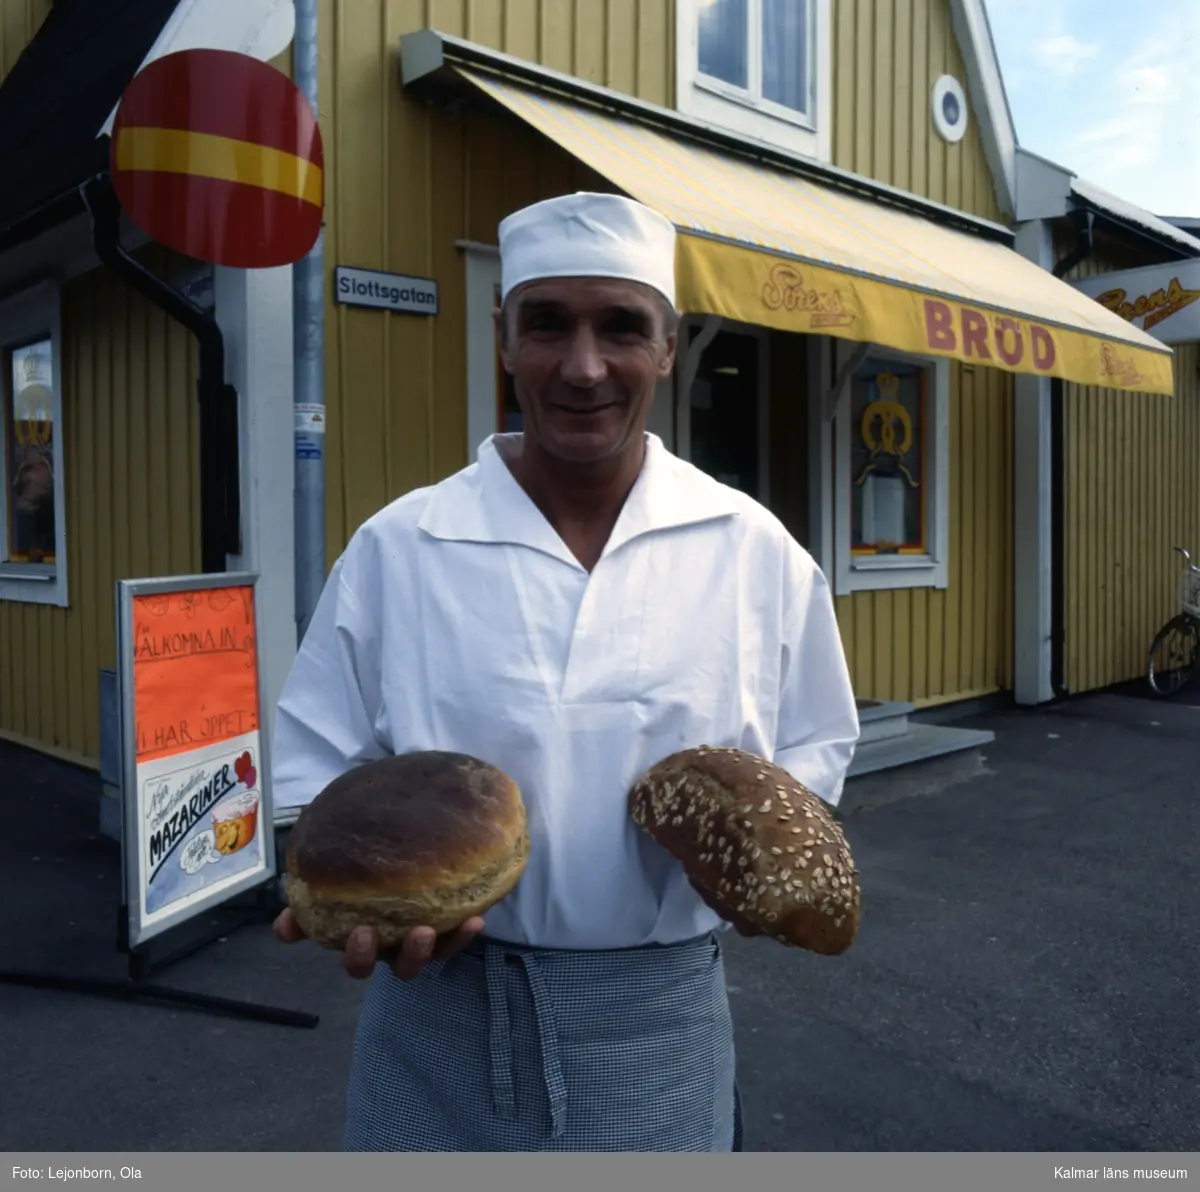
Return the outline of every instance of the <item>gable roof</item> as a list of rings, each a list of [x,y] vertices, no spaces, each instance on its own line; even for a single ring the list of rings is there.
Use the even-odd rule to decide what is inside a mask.
[[[176,7],[177,0],[57,0],[35,35],[0,86],[0,241],[12,241],[19,225],[43,210],[54,223],[80,209],[76,187],[107,165],[108,139],[97,134]]]

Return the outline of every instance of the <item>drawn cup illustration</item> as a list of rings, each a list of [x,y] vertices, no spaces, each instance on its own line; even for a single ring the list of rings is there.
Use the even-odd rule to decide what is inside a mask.
[[[252,790],[240,794],[220,804],[212,813],[213,832],[217,851],[225,856],[235,853],[250,844],[256,834],[259,806],[259,794],[257,790]]]

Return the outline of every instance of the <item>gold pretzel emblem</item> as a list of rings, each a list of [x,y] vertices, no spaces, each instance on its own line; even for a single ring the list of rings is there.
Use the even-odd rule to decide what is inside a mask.
[[[863,413],[860,424],[861,440],[870,453],[870,459],[856,481],[856,485],[862,485],[869,475],[880,469],[885,474],[899,472],[913,489],[919,487],[919,483],[912,475],[903,458],[913,445],[913,428],[910,413],[898,400],[899,380],[894,374],[882,373],[876,378],[876,385],[881,397],[869,403]],[[875,433],[877,422],[879,427],[878,438]]]

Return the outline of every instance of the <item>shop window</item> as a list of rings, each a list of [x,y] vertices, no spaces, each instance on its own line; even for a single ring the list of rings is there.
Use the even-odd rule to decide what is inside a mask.
[[[752,137],[828,161],[829,157],[830,103],[830,0],[680,0],[677,6],[678,32],[678,104],[681,111]]]
[[[920,360],[873,350],[853,372],[838,399],[836,493],[837,591],[947,586],[947,425],[949,366],[945,361]],[[843,360],[854,345],[838,345]]]
[[[0,368],[4,369],[0,403],[0,470],[4,496],[0,526],[0,599],[66,605],[66,564],[59,310],[57,288],[48,282],[0,303]]]

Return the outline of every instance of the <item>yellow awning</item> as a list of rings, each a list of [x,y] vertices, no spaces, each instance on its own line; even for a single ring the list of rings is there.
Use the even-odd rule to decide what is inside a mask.
[[[783,330],[831,335],[897,349],[1119,389],[1172,394],[1173,385],[1170,349],[1007,247],[778,169],[730,156],[640,124],[459,68],[473,84],[629,195],[664,213],[677,227],[677,305],[682,312],[710,314]]]

